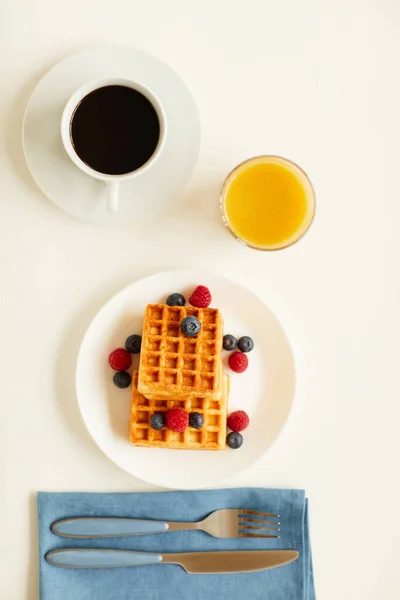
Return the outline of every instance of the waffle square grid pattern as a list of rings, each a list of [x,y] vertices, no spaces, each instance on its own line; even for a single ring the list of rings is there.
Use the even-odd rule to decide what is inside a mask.
[[[229,390],[229,376],[223,373],[222,397],[218,400],[201,397],[193,397],[186,399],[166,399],[150,400],[144,397],[137,389],[138,377],[138,371],[133,374],[132,391],[132,398],[130,414],[129,435],[131,443],[138,446],[183,449],[194,449],[219,450],[225,448],[227,409]],[[156,430],[150,427],[150,419],[154,413],[165,413],[172,408],[180,408],[189,412],[199,412],[204,417],[204,423],[201,429],[197,430],[189,426],[182,433],[169,430],[165,427],[161,430]]]
[[[162,304],[147,305],[144,319],[143,336],[138,385],[139,392],[149,399],[197,396],[211,397],[217,399],[221,397],[222,391],[221,375],[222,371],[222,317],[219,310],[210,308],[199,309],[194,307],[172,307]],[[201,332],[194,338],[185,337],[180,330],[180,322],[188,315],[197,317],[201,324]]]

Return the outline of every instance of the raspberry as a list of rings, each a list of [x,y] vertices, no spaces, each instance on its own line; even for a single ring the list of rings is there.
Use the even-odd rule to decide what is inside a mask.
[[[248,359],[247,355],[239,351],[235,351],[230,355],[229,360],[229,365],[232,370],[237,373],[241,373],[247,370],[248,364]]]
[[[198,285],[192,294],[189,299],[189,303],[193,306],[199,308],[205,308],[209,306],[212,300],[211,294],[208,288],[202,285]]]
[[[248,426],[250,421],[248,416],[245,411],[239,410],[232,413],[228,418],[227,424],[230,429],[234,432],[240,432],[245,430]]]
[[[189,419],[189,414],[183,409],[174,408],[166,412],[166,425],[170,430],[178,432],[183,432],[188,425]]]
[[[117,371],[125,371],[129,369],[132,363],[132,359],[130,353],[126,350],[122,348],[118,348],[111,353],[108,358],[111,368]]]

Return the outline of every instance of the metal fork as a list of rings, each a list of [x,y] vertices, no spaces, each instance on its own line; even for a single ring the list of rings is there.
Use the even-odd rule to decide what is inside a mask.
[[[55,522],[51,528],[54,533],[62,537],[75,538],[100,538],[119,537],[172,531],[201,530],[214,537],[221,538],[279,538],[279,515],[246,509],[221,509],[213,512],[204,519],[197,522],[170,522],[125,518],[78,518],[66,519]]]

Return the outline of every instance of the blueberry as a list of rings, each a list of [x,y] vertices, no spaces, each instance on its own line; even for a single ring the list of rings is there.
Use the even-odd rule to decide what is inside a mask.
[[[163,414],[159,413],[154,413],[151,418],[150,420],[150,424],[153,429],[157,430],[161,430],[165,425],[165,418]]]
[[[184,306],[186,303],[185,297],[182,294],[178,293],[173,293],[167,298],[166,303],[167,305],[172,306]]]
[[[251,351],[254,347],[254,343],[252,339],[248,336],[242,336],[238,341],[237,345],[239,350],[242,352],[246,353]]]
[[[223,336],[223,348],[228,351],[231,351],[236,349],[237,345],[237,340],[233,335],[227,334]]]
[[[189,425],[195,429],[199,429],[203,426],[204,422],[204,418],[203,417],[200,413],[196,412],[192,412],[189,416]]]
[[[124,371],[119,371],[114,374],[113,379],[114,384],[118,387],[122,389],[129,387],[131,383],[131,378],[130,374]]]
[[[125,343],[125,347],[128,352],[132,354],[135,354],[140,352],[141,348],[142,339],[140,335],[135,334],[128,337]]]
[[[199,319],[194,316],[186,316],[181,322],[181,330],[184,336],[189,337],[194,337],[198,335],[201,329],[201,325]]]
[[[240,448],[243,442],[243,436],[238,432],[232,432],[227,435],[226,442],[228,446],[232,449],[236,449]]]

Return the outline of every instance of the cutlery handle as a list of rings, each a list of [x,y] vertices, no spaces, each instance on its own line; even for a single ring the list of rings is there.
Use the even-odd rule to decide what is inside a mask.
[[[167,531],[169,527],[168,523],[152,520],[144,520],[124,518],[75,518],[58,521],[52,525],[52,532],[62,537],[81,538],[94,538],[117,537],[156,533]]]
[[[154,553],[146,553],[120,550],[98,549],[78,549],[64,549],[51,551],[46,555],[46,559],[49,564],[60,567],[69,568],[113,568],[150,565],[161,563],[163,559],[162,555]]]

